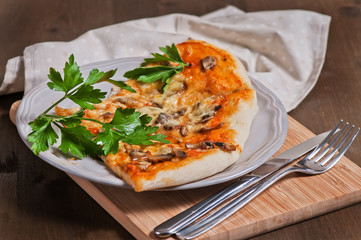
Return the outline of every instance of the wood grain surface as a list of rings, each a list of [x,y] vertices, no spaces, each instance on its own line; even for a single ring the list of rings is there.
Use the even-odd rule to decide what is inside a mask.
[[[242,239],[251,237],[298,222],[354,204],[361,201],[361,168],[344,156],[339,163],[331,170],[323,174],[312,176],[306,176],[302,174],[293,174],[277,182],[240,210],[217,226],[196,239]],[[190,190],[167,192],[158,191],[137,193],[130,189],[124,189],[98,184],[70,175],[80,186],[137,239],[155,239],[153,229],[161,223],[230,184],[229,182],[213,186]],[[310,138],[315,135],[289,116],[289,128],[286,140],[278,152],[280,153],[301,142]]]
[[[290,9],[305,9],[332,16],[326,60],[319,79],[315,87],[307,97],[290,115],[314,133],[322,132],[330,128],[341,118],[360,126],[361,102],[360,94],[361,88],[361,5],[361,0],[340,0],[336,1],[322,0],[276,0],[272,1],[262,0],[207,0],[203,1],[151,0],[146,1],[136,0],[97,0],[93,1],[83,0],[54,0],[50,1],[40,0],[0,0],[0,82],[3,78],[7,59],[21,55],[26,46],[43,41],[70,41],[90,29],[139,18],[156,16],[176,12],[200,15],[210,12],[230,4],[247,11]],[[11,104],[22,97],[22,93],[0,96],[0,239],[133,239],[132,235],[115,220],[84,191],[64,173],[52,167],[33,155],[22,142],[8,116]],[[361,239],[361,203],[276,230],[251,238],[256,240],[269,239]],[[361,138],[357,139],[345,156],[361,167]]]

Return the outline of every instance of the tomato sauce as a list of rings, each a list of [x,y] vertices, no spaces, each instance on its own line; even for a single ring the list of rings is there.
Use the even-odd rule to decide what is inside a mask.
[[[182,93],[182,98],[179,102],[179,106],[186,105],[191,106],[197,103],[200,99],[211,96],[215,96],[214,101],[215,106],[220,105],[222,106],[217,112],[214,118],[207,123],[207,126],[214,127],[222,123],[226,123],[220,128],[203,134],[197,133],[192,133],[183,138],[183,142],[178,145],[186,152],[188,156],[186,160],[161,162],[150,166],[145,172],[140,171],[136,171],[132,168],[128,173],[132,175],[135,179],[139,177],[148,179],[152,179],[160,170],[169,169],[175,169],[214,152],[214,149],[209,150],[189,149],[184,148],[184,142],[197,143],[204,141],[218,141],[230,143],[234,143],[234,138],[237,134],[235,130],[228,129],[229,123],[227,118],[236,112],[239,101],[247,101],[254,93],[252,89],[248,89],[249,85],[244,85],[244,81],[235,71],[238,67],[232,56],[225,51],[199,42],[188,41],[177,45],[179,51],[183,61],[190,64],[181,74],[185,77],[185,82],[188,87],[186,91]],[[216,65],[211,70],[205,71],[200,61],[208,56],[216,57]],[[160,128],[159,133],[168,135],[167,139],[174,144],[178,144],[179,135],[178,131],[162,131]],[[236,144],[237,149],[241,151],[241,148]]]

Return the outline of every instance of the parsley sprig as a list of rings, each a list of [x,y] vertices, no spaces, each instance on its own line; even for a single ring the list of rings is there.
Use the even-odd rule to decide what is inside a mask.
[[[51,90],[64,92],[64,96],[48,108],[33,121],[29,123],[33,131],[28,135],[28,139],[32,144],[31,148],[35,154],[48,150],[50,145],[54,145],[58,141],[59,137],[54,128],[60,129],[61,137],[61,143],[58,147],[65,153],[71,152],[74,155],[80,157],[106,155],[110,153],[115,154],[118,150],[120,141],[131,144],[153,145],[153,141],[158,141],[164,143],[170,143],[165,139],[166,135],[154,134],[158,129],[158,127],[147,126],[151,122],[151,117],[144,115],[134,109],[126,109],[118,108],[115,113],[114,117],[110,123],[104,123],[94,119],[84,118],[84,111],[87,109],[95,109],[93,104],[100,103],[101,99],[105,98],[106,93],[93,87],[94,84],[105,81],[120,87],[126,90],[134,93],[136,91],[121,81],[112,80],[111,77],[115,76],[116,70],[111,70],[107,72],[101,72],[97,69],[93,69],[85,81],[81,73],[78,65],[74,60],[74,56],[71,55],[65,65],[63,78],[59,72],[51,67],[48,76],[50,80],[47,85]],[[80,106],[80,110],[75,113],[68,116],[61,116],[48,114],[53,108],[66,99],[69,99]],[[97,135],[95,135],[85,127],[81,125],[82,120],[92,121],[102,125],[102,131]]]
[[[189,63],[185,63],[182,59],[177,48],[175,44],[170,45],[172,46],[160,47],[159,49],[166,55],[162,55],[158,53],[152,53],[153,58],[146,58],[140,67],[134,69],[125,73],[124,77],[137,80],[143,82],[150,83],[155,81],[160,80],[164,83],[162,90],[164,92],[168,86],[169,83],[172,76],[176,74],[181,73],[184,69],[184,67],[189,66]],[[170,65],[166,65],[146,66],[152,63],[159,63],[162,62],[173,62],[179,64],[175,66]]]

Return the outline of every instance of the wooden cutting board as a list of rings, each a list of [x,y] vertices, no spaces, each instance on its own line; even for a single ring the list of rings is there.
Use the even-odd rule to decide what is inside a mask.
[[[361,168],[344,156],[339,163],[332,169],[324,174],[313,176],[308,176],[300,174],[292,174],[279,181],[243,208],[220,224],[198,238],[199,239],[237,239],[250,237],[279,228],[354,204],[361,201]],[[177,191],[158,191],[137,193],[129,189],[123,189],[94,183],[69,174],[72,179],[79,185],[111,215],[137,239],[152,239],[156,237],[151,233],[154,227],[231,183],[226,183],[198,189]],[[315,135],[295,120],[289,116],[289,128],[287,137],[279,153]],[[13,122],[17,106],[15,103],[10,112],[10,116]]]

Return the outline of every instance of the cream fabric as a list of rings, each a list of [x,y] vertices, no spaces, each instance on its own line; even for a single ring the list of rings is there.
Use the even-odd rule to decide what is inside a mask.
[[[48,81],[47,75],[51,66],[61,72],[68,57],[73,53],[79,65],[110,59],[139,56],[147,56],[153,52],[159,52],[158,47],[181,42],[190,38],[204,40],[229,50],[239,57],[244,64],[250,76],[260,81],[275,93],[283,103],[287,111],[294,109],[305,97],[311,90],[317,81],[325,58],[330,20],[329,16],[308,11],[298,10],[267,11],[246,13],[232,6],[224,8],[200,17],[183,14],[172,14],[158,17],[135,20],[117,24],[89,31],[72,41],[68,42],[47,42],[35,44],[25,48],[24,55],[9,60],[6,69],[5,77],[0,88],[0,95],[24,90],[25,92],[42,82]],[[22,73],[24,69],[25,77]]]

